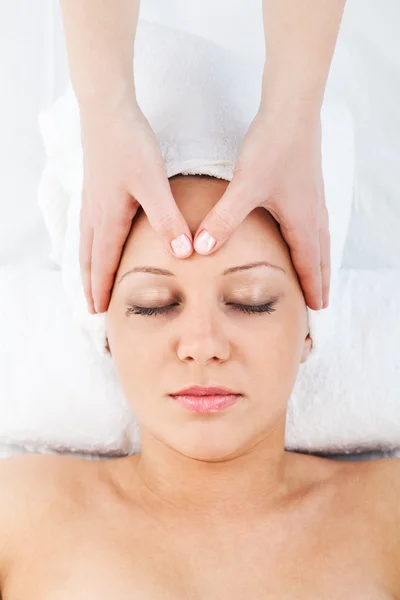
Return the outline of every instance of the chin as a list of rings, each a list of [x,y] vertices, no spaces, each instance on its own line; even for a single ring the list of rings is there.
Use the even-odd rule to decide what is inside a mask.
[[[235,432],[231,425],[228,431],[225,427],[217,427],[207,432],[203,427],[194,432],[194,428],[188,427],[186,432],[180,431],[178,436],[177,436],[167,444],[185,456],[192,459],[205,461],[216,462],[230,459],[242,453],[245,440],[241,439],[239,432]]]

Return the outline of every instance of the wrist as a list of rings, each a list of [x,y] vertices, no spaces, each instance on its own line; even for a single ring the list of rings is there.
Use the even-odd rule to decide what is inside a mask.
[[[303,122],[315,123],[319,120],[322,106],[324,91],[324,86],[318,82],[314,81],[306,81],[304,77],[289,76],[283,73],[276,75],[265,66],[263,74],[261,99],[259,112],[265,115],[269,114],[277,118],[288,120],[289,123]]]
[[[102,85],[94,86],[91,89],[87,86],[84,93],[80,94],[76,92],[79,108],[82,118],[87,119],[95,118],[98,116],[102,117],[126,110],[139,110],[136,97],[136,93],[133,78],[129,81],[124,81],[117,84],[109,82],[106,89]]]
[[[287,101],[281,96],[275,96],[273,97],[263,97],[260,104],[258,112],[258,119],[264,122],[266,126],[276,127],[283,131],[290,131],[292,136],[295,131],[302,131],[320,127],[321,121],[321,106],[317,103],[312,103],[304,102],[299,99],[288,99]]]
[[[300,149],[311,144],[321,144],[321,113],[317,109],[308,111],[297,111],[291,106],[282,106],[276,107],[275,105],[266,103],[259,110],[256,116],[257,126],[260,130],[264,131],[266,136],[271,140],[273,140],[278,152],[278,148],[296,147]]]

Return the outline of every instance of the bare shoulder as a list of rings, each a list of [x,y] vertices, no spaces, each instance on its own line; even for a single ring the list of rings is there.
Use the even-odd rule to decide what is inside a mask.
[[[57,510],[68,510],[84,488],[86,463],[91,462],[77,459],[73,457],[47,454],[22,454],[0,460],[0,589],[10,562],[21,540],[36,528],[38,523],[45,524]]]
[[[398,556],[400,565],[400,458],[382,458],[371,460],[349,461],[335,460],[313,456],[308,456],[300,462],[304,479],[315,481],[319,490],[329,498],[339,514],[343,511],[352,511],[362,515],[372,523],[372,519],[379,531],[390,537],[397,546]]]
[[[79,484],[79,480],[83,479],[83,473],[86,461],[67,456],[47,454],[22,454],[0,460],[0,483],[2,508],[5,509],[11,499],[17,505],[21,502],[33,503],[35,499],[42,500],[45,496],[48,501],[52,492],[57,494],[57,490],[63,489],[72,483]]]
[[[364,511],[384,525],[392,526],[396,525],[400,542],[400,458],[381,458],[372,460],[352,461],[334,461],[336,464],[329,479],[330,483],[337,485],[338,495],[345,500],[351,499],[358,509]]]
[[[303,461],[303,470],[316,481],[317,498],[323,498],[329,512],[329,520],[333,523],[345,523],[349,536],[354,536],[354,543],[369,549],[381,566],[385,573],[385,581],[390,588],[400,599],[400,458],[383,458],[371,460],[349,461],[336,460],[312,456]]]
[[[400,595],[400,457],[371,460],[368,475],[373,497],[376,503],[376,521],[378,525],[377,531],[380,535],[381,541],[384,545],[386,556],[391,557],[391,574],[395,591]]]
[[[373,539],[374,547],[382,549],[382,554],[387,570],[388,577],[397,593],[400,593],[400,458],[381,458],[372,460],[351,463],[347,463],[347,467],[343,465],[342,473],[344,494],[347,498],[347,505],[353,507],[364,515],[364,521]]]
[[[364,471],[365,484],[374,499],[378,511],[382,516],[382,518],[386,519],[390,522],[397,525],[396,529],[398,533],[400,542],[400,458],[394,457],[392,458],[384,458],[365,461],[365,473]]]

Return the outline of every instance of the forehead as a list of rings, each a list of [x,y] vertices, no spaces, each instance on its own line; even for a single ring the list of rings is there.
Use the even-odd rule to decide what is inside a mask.
[[[142,209],[135,220],[124,248],[120,269],[127,267],[131,268],[138,264],[148,264],[172,270],[189,265],[210,269],[214,267],[222,270],[228,267],[254,261],[265,260],[277,263],[289,273],[292,267],[289,250],[280,232],[278,224],[264,208],[257,208],[251,212],[233,232],[221,249],[209,256],[202,256],[195,253],[189,258],[184,260],[175,258],[168,252],[160,235],[153,229]],[[205,181],[198,178],[183,177],[171,183],[171,189],[178,207],[194,235],[205,216],[216,204],[226,189],[228,182],[217,180]]]

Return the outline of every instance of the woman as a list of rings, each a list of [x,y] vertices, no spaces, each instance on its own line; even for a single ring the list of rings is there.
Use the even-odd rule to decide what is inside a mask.
[[[16,456],[0,462],[0,565],[2,600],[59,598],[240,599],[247,598],[308,599],[312,598],[393,599],[400,595],[400,468],[398,458],[354,463],[344,462],[284,451],[286,410],[300,363],[305,362],[311,345],[304,296],[286,244],[274,219],[260,207],[251,212],[219,252],[206,258],[195,253],[185,262],[171,256],[143,212],[137,213],[118,268],[107,317],[108,346],[126,397],[141,426],[141,453],[132,456],[97,462],[47,455]],[[205,177],[179,176],[170,180],[173,195],[192,232],[223,195],[228,182]]]

